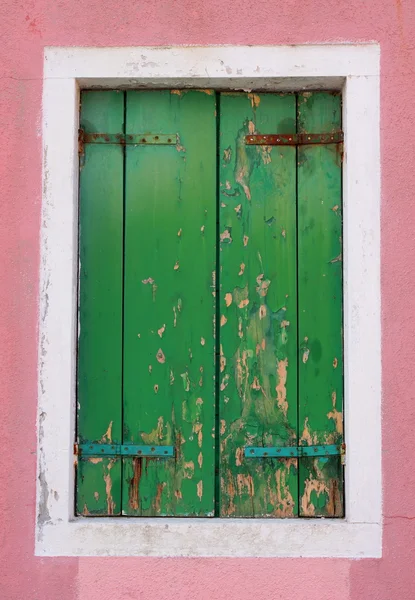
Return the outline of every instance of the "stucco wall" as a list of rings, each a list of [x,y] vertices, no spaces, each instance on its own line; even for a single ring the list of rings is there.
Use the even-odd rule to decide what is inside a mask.
[[[0,4],[0,116],[2,124],[0,151],[0,392],[1,471],[0,502],[0,598],[6,600],[98,600],[227,598],[260,598],[296,600],[413,600],[415,596],[415,469],[413,465],[413,431],[415,423],[413,316],[415,312],[415,278],[414,257],[415,206],[413,199],[415,184],[414,88],[415,80],[415,2],[411,0],[288,0],[281,2],[234,0],[155,0],[145,3],[108,0],[34,0],[22,2],[3,0]],[[375,40],[381,43],[382,193],[382,298],[384,545],[382,559],[357,561],[321,559],[42,559],[34,557],[37,369],[37,327],[41,177],[41,106],[43,49],[45,45],[107,46],[185,44],[284,44]]]

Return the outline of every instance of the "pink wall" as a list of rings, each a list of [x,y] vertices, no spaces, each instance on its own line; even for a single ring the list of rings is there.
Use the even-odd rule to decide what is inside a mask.
[[[0,149],[0,427],[2,442],[0,500],[0,599],[5,600],[92,600],[233,599],[257,598],[295,600],[415,600],[415,469],[413,463],[415,412],[415,350],[413,320],[415,312],[415,199],[415,118],[415,0],[227,0],[151,0],[147,2],[110,0],[2,0],[0,7],[0,115],[2,126]],[[34,557],[36,415],[37,315],[41,181],[41,121],[42,57],[44,45],[118,46],[131,45],[202,44],[289,44],[314,42],[374,40],[381,42],[382,144],[382,245],[384,550],[381,560],[279,559],[42,559]]]

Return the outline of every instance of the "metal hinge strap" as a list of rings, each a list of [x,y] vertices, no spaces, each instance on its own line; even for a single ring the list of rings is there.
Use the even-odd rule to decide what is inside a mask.
[[[244,452],[244,456],[248,458],[289,458],[293,457],[297,458],[308,457],[320,457],[340,455],[343,459],[346,450],[346,446],[343,442],[342,444],[322,445],[305,446],[263,447],[245,447]]]
[[[107,144],[130,145],[178,145],[178,134],[153,134],[149,133],[131,134],[127,134],[91,133],[87,133],[83,130],[79,128],[78,137],[78,141],[81,154],[84,144]]]
[[[273,146],[286,145],[291,146],[315,144],[335,144],[342,143],[344,139],[343,131],[335,131],[337,132],[325,133],[318,133],[280,134],[253,134],[245,136],[245,143],[248,145],[262,145]]]
[[[174,456],[174,447],[172,446],[129,445],[111,444],[75,444],[75,454],[83,456],[131,456],[148,457],[152,456],[163,457],[169,457]]]

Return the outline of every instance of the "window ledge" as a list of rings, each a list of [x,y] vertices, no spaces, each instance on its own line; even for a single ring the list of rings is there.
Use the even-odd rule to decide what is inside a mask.
[[[381,525],[377,523],[351,523],[341,520],[308,520],[236,519],[229,520],[217,519],[146,518],[138,519],[114,518],[93,518],[64,523],[45,523],[38,546],[40,556],[54,555],[59,547],[59,555],[72,556],[146,556],[187,557],[335,557],[360,558],[381,556]]]

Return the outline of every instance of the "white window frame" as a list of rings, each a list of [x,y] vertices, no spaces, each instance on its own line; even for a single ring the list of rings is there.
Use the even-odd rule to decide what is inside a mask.
[[[168,48],[46,48],[44,58],[43,119],[43,192],[40,277],[38,469],[36,535],[36,554],[43,556],[118,556],[347,557],[381,557],[382,544],[380,248],[380,50],[378,44],[344,45],[182,47]],[[343,179],[344,233],[345,432],[347,448],[345,476],[346,519],[287,519],[89,518],[74,516],[74,459],[77,321],[77,289],[78,267],[77,247],[78,165],[77,140],[80,89],[85,88],[177,88],[182,87],[276,91],[318,89],[337,89],[343,92],[343,127],[346,135]]]

